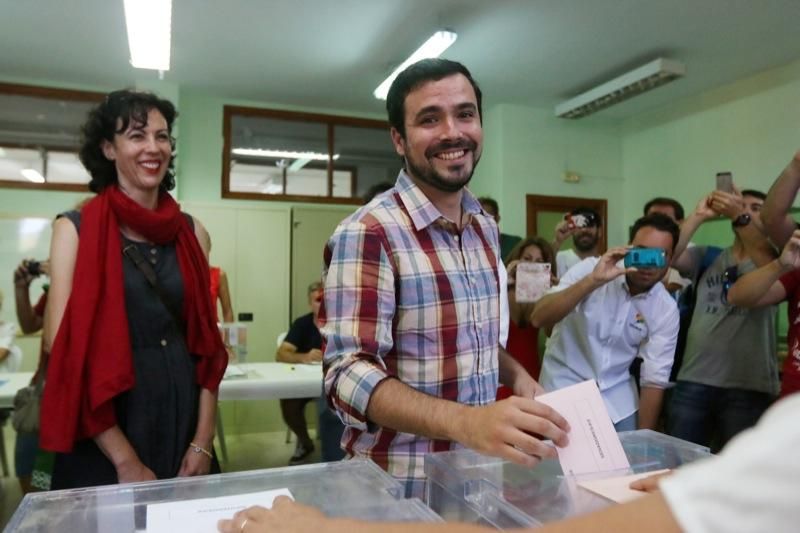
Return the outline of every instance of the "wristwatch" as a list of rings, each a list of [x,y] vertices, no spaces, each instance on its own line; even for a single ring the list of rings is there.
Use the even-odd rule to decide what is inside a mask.
[[[743,213],[739,215],[739,216],[732,220],[732,228],[742,227],[748,225],[751,221],[751,217],[748,213]]]

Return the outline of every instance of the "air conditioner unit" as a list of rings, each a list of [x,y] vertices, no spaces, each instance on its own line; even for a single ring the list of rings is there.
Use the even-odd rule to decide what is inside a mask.
[[[659,58],[560,104],[555,107],[555,115],[562,118],[581,118],[660,86],[685,75],[686,70],[685,65],[677,61]]]

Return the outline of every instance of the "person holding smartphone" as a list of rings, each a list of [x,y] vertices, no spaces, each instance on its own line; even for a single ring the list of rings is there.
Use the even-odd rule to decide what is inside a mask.
[[[563,220],[556,225],[552,248],[556,251],[557,277],[562,277],[570,268],[588,257],[596,257],[600,255],[600,240],[602,228],[602,219],[597,211],[588,207],[578,207],[565,215]],[[574,249],[559,250],[570,237],[572,237]]]
[[[667,420],[667,432],[671,435],[719,450],[735,435],[754,424],[775,399],[779,388],[776,352],[776,307],[772,305],[755,309],[740,308],[728,299],[730,288],[737,278],[773,261],[777,254],[765,235],[759,215],[766,195],[756,190],[739,191],[734,187],[734,193],[717,190],[702,198],[681,227],[681,235],[673,266],[693,280],[697,289],[696,302],[687,334],[683,360],[671,398]],[[700,224],[723,217],[730,219],[734,238],[731,246],[719,251],[710,262],[707,246],[685,247]]]
[[[679,228],[668,216],[658,213],[638,219],[633,227],[631,245],[636,248],[614,247],[598,258],[587,258],[569,270],[556,286],[538,302],[530,320],[535,327],[552,327],[553,331],[544,355],[540,383],[548,392],[590,379],[595,380],[617,431],[656,427],[663,397],[663,391],[668,385],[679,325],[677,305],[661,283],[678,240]],[[654,268],[634,267],[624,268],[625,256],[635,251],[640,260],[661,257],[660,266]],[[641,370],[641,393],[637,396],[635,383],[628,369],[636,356],[643,358]]]

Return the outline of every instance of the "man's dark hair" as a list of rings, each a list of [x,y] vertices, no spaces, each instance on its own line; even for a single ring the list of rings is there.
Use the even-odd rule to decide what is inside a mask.
[[[490,206],[493,210],[495,215],[499,215],[500,213],[499,209],[499,205],[496,200],[492,198],[487,196],[477,198],[478,202],[482,205],[486,205]]]
[[[645,217],[653,206],[668,206],[672,208],[675,215],[675,217],[679,222],[685,218],[685,213],[682,205],[675,199],[667,197],[656,197],[646,203],[643,210],[643,214]]]
[[[670,233],[672,237],[672,251],[674,251],[680,236],[680,229],[677,223],[670,217],[662,213],[653,213],[638,219],[631,228],[630,237],[631,243],[639,230],[645,227],[651,227],[659,231]]]
[[[603,223],[602,219],[599,213],[594,209],[590,207],[584,206],[580,206],[570,211],[570,215],[582,215],[586,217],[588,222],[586,227],[602,227]]]
[[[172,190],[175,186],[174,162],[175,140],[171,135],[177,111],[171,102],[148,92],[141,92],[127,89],[112,92],[107,95],[104,101],[90,111],[86,122],[82,128],[82,145],[79,152],[79,158],[91,177],[88,188],[97,194],[118,180],[115,162],[107,159],[103,153],[102,144],[104,140],[113,143],[114,135],[126,131],[131,122],[146,126],[149,111],[156,108],[166,120],[173,154],[169,161],[167,171],[159,187],[160,190],[167,191]],[[116,123],[120,120],[120,126]]]
[[[741,191],[742,196],[749,196],[757,198],[762,200],[766,200],[767,195],[764,193],[760,191],[751,189],[746,189]]]
[[[399,74],[393,82],[387,94],[386,107],[390,125],[398,131],[402,138],[406,138],[405,123],[405,100],[409,93],[425,83],[433,81],[438,81],[455,74],[461,74],[465,76],[472,86],[476,96],[479,116],[482,121],[482,94],[478,85],[472,77],[468,69],[460,63],[454,61],[438,58],[420,60],[411,65]]]
[[[380,182],[373,185],[364,193],[363,198],[364,204],[368,203],[376,196],[394,187],[394,184],[390,182]]]

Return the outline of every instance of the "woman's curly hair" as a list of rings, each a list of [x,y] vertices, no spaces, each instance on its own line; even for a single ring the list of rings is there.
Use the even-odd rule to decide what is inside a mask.
[[[149,111],[155,109],[161,113],[167,122],[172,153],[165,176],[158,188],[163,191],[172,190],[175,186],[174,162],[176,157],[175,148],[175,138],[171,135],[174,122],[177,116],[176,108],[170,101],[160,98],[154,94],[126,89],[112,92],[107,95],[104,101],[90,111],[86,122],[82,128],[82,143],[79,153],[80,160],[91,176],[88,188],[97,194],[110,185],[117,183],[118,179],[115,162],[106,158],[102,149],[103,140],[113,143],[115,134],[124,133],[131,123],[146,125]]]

